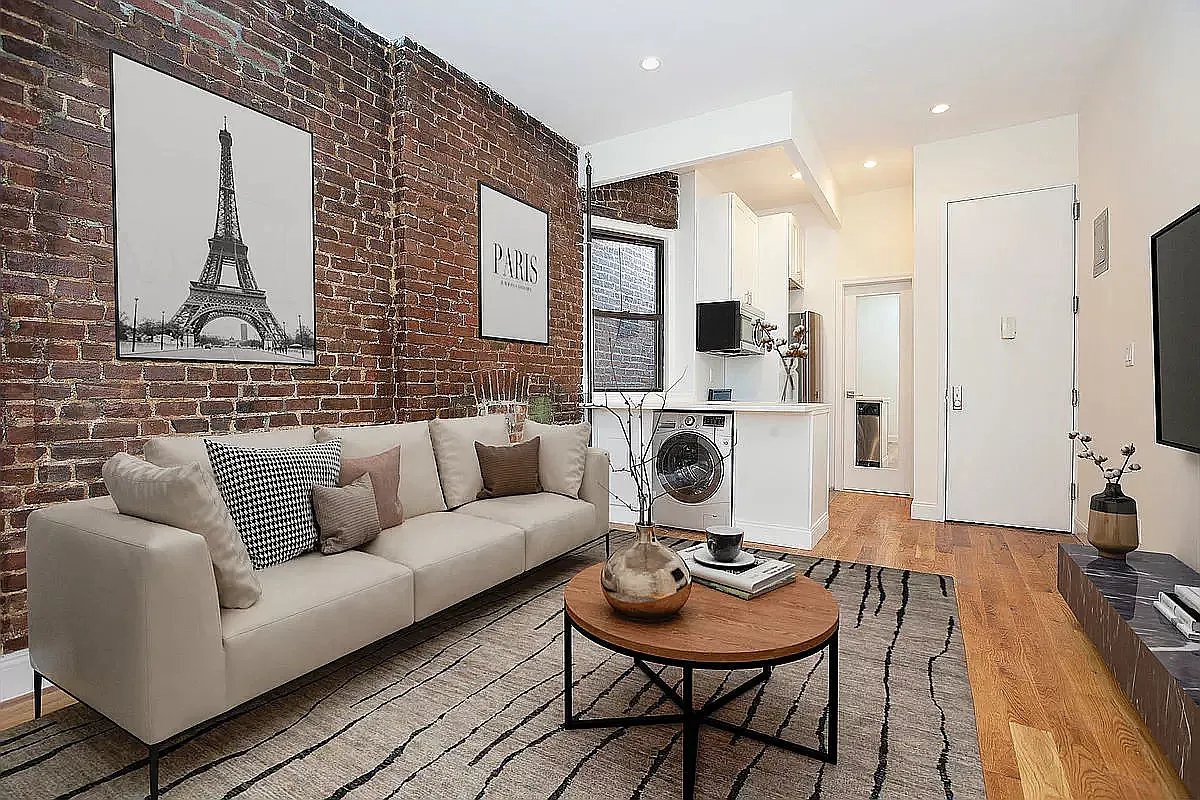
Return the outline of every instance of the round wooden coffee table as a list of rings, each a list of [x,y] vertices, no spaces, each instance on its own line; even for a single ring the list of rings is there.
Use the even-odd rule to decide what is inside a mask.
[[[564,728],[571,729],[675,724],[683,727],[683,797],[688,800],[694,797],[700,726],[707,725],[830,763],[836,763],[839,608],[831,593],[806,577],[749,602],[700,585],[693,585],[690,598],[678,616],[662,623],[642,622],[621,617],[613,611],[603,596],[599,579],[604,565],[599,563],[578,573],[565,588],[564,683]],[[804,659],[826,649],[829,657],[828,744],[822,751],[712,717],[714,712],[771,677],[772,667]],[[679,708],[682,713],[587,719],[572,712],[572,668],[571,639],[573,629],[605,648],[628,656]],[[759,669],[760,673],[744,683],[697,708],[693,701],[693,673],[693,669]],[[681,667],[684,673],[681,694],[647,666],[647,662]]]

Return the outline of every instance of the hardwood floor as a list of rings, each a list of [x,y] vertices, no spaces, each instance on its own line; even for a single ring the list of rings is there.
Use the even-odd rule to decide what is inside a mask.
[[[1080,800],[1187,798],[1188,794],[1056,590],[1057,545],[1073,537],[994,527],[910,520],[908,499],[840,492],[835,494],[830,508],[831,530],[811,553],[816,555],[945,574],[954,576],[975,706],[984,774],[989,800],[1069,798]]]
[[[955,581],[977,720],[984,776],[990,800],[1033,800],[1067,798],[1074,800],[1172,800],[1189,796],[1055,589],[1057,545],[1071,537],[1010,529],[910,520],[908,499],[838,492],[830,505],[830,531],[811,554],[822,556],[951,575]],[[24,698],[0,706],[0,731],[32,718],[32,699]],[[49,711],[72,702],[63,692],[48,693],[45,706]]]

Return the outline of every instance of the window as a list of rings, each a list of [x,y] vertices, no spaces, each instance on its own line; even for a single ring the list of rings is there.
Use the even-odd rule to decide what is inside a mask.
[[[663,303],[664,241],[604,231],[593,231],[591,271],[589,277],[591,367],[592,389],[596,391],[662,391]]]

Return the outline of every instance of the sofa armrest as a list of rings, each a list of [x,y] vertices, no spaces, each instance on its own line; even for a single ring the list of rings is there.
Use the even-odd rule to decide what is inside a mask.
[[[27,565],[30,656],[34,669],[147,744],[155,744],[225,710],[225,669],[220,614],[211,560],[205,540],[197,534],[118,513],[109,497],[61,504],[31,513],[28,524]]]
[[[592,504],[596,510],[596,535],[605,534],[610,528],[610,459],[607,451],[590,446],[587,451],[584,475],[580,491],[580,498]]]

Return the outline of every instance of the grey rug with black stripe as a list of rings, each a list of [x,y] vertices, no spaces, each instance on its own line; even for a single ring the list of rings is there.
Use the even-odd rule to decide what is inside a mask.
[[[576,571],[603,558],[602,540],[304,677],[169,745],[162,763],[163,796],[169,798],[572,798],[629,800],[679,797],[681,790],[681,736],[676,726],[562,731],[562,588]],[[708,728],[701,731],[697,797],[750,799],[984,798],[972,700],[952,579],[937,575],[789,555],[805,574],[829,587],[841,606],[839,762],[835,767]],[[133,798],[145,796],[144,747],[94,713],[78,705],[0,734],[0,798]],[[821,655],[775,669],[771,680],[723,709],[719,716],[816,747],[823,743],[827,671]],[[629,659],[574,637],[575,709],[597,717],[674,711]],[[746,678],[750,673],[696,672],[697,701]],[[679,669],[664,668],[663,679],[679,682]]]

